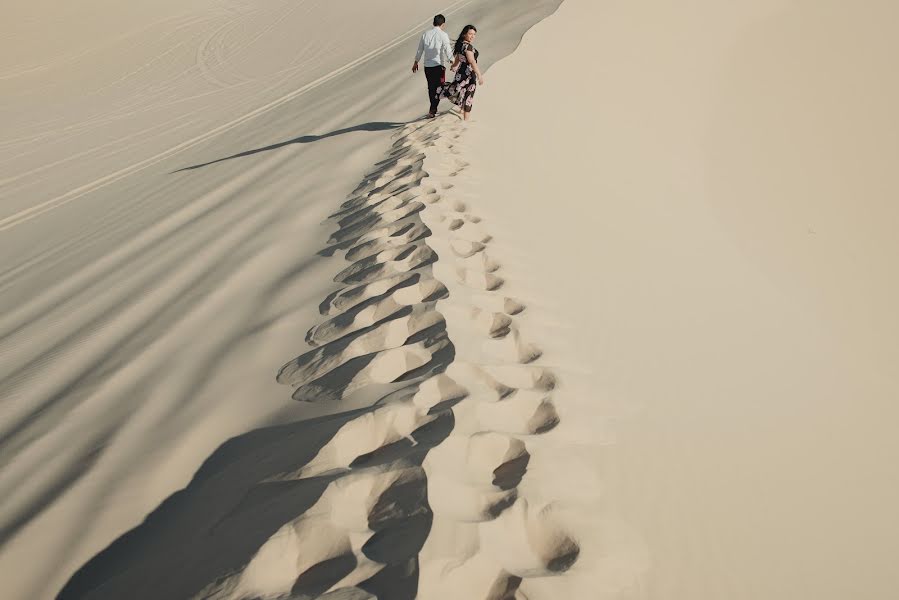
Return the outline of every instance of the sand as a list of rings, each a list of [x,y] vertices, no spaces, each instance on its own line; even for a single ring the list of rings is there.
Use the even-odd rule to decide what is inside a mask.
[[[4,133],[0,158],[2,317],[0,321],[0,573],[6,598],[117,598],[540,599],[573,598],[890,598],[898,582],[889,561],[899,548],[898,489],[890,467],[899,445],[889,431],[898,411],[895,239],[896,80],[890,76],[896,9],[884,1],[861,11],[833,2],[669,3],[549,2],[364,3],[354,19],[330,2],[167,2],[133,7],[91,0],[106,22],[37,2],[15,7],[16,32],[0,64]],[[423,121],[424,79],[407,73],[418,33],[439,9],[456,25],[477,23],[484,67],[516,50],[488,72],[468,125],[451,113]]]
[[[872,2],[861,8],[839,2],[637,3],[567,0],[557,13],[533,29],[515,54],[491,70],[468,142],[477,206],[494,236],[490,256],[503,266],[507,293],[533,298],[521,327],[557,372],[560,424],[534,453],[525,484],[570,505],[580,523],[595,521],[594,536],[579,536],[582,556],[567,576],[546,584],[546,597],[598,597],[573,583],[583,577],[615,597],[715,599],[891,598],[899,582],[891,559],[899,554],[899,484],[893,472],[899,444],[893,430],[899,416],[899,304],[896,161],[899,157],[899,84],[890,65],[898,44],[888,25],[899,17],[896,3]],[[539,465],[537,460],[564,443],[568,447]]]
[[[370,399],[314,404],[296,401],[275,379],[280,364],[305,350],[304,333],[321,320],[317,305],[336,287],[334,259],[319,254],[331,233],[324,221],[391,145],[390,135],[422,113],[424,80],[409,73],[418,35],[440,9],[455,26],[474,20],[496,33],[485,45],[490,62],[512,51],[527,28],[557,8],[557,1],[527,1],[500,12],[485,2],[378,2],[357,6],[348,18],[343,7],[323,1],[257,3],[213,1],[122,4],[97,0],[78,9],[39,2],[9,6],[0,83],[3,131],[0,173],[0,240],[2,304],[0,323],[0,572],[4,598],[53,598],[78,569],[190,482],[200,466],[230,437],[370,404]],[[186,543],[182,539],[168,547],[142,548],[133,556],[149,566],[155,581],[179,579],[158,563]],[[257,511],[234,534],[241,539],[259,528]],[[141,586],[127,596],[162,597],[151,587]],[[219,546],[213,543],[196,556],[215,557]],[[229,487],[240,487],[243,476],[229,473]],[[190,516],[215,512],[200,502]]]

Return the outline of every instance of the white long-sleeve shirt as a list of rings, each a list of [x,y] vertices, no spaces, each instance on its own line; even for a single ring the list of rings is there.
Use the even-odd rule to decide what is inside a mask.
[[[448,34],[439,27],[434,27],[422,34],[415,60],[417,63],[424,55],[424,67],[431,67],[440,66],[446,62],[451,62],[453,59],[450,41]]]

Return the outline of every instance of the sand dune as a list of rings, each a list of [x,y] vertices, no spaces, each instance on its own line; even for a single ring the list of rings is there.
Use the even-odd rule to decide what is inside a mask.
[[[4,597],[409,600],[892,598],[898,583],[890,562],[899,550],[898,491],[894,475],[897,381],[896,188],[891,169],[897,158],[894,5],[876,0],[862,9],[838,2],[630,3],[546,0],[363,3],[350,18],[336,2],[211,0],[131,5],[90,0],[108,26],[79,9],[36,1],[9,10],[20,26],[0,60],[4,139],[0,141],[0,395],[0,573]],[[416,35],[439,8],[456,24],[477,22],[484,67],[523,45],[489,72],[469,124],[452,112],[422,120],[423,82],[407,73]],[[40,24],[52,12],[57,36]]]
[[[346,268],[334,280],[342,284],[320,307],[327,320],[310,330],[306,340],[314,348],[281,367],[276,380],[295,389],[292,398],[304,402],[340,402],[356,393],[381,394],[366,408],[327,418],[257,431],[232,440],[210,457],[186,488],[166,501],[139,527],[125,535],[79,570],[62,591],[61,598],[174,597],[222,598],[293,597],[459,598],[512,598],[524,579],[563,573],[578,559],[578,541],[555,519],[553,504],[533,504],[518,489],[531,458],[527,441],[554,428],[560,422],[551,396],[556,382],[549,369],[530,364],[538,357],[531,344],[523,344],[515,319],[526,307],[459,273],[459,266],[490,247],[460,240],[452,226],[455,215],[473,217],[454,196],[450,170],[458,175],[453,143],[438,147],[435,142],[460,137],[459,119],[450,116],[403,128],[389,155],[329,220],[338,226],[331,243],[346,246],[353,273],[366,273],[361,282],[347,281]],[[416,240],[372,255],[350,256],[361,240],[389,244],[390,238],[413,231]],[[427,250],[428,261],[407,262],[420,249]],[[415,203],[415,211],[390,210],[391,206]],[[489,319],[475,318],[491,307],[509,311],[490,313]],[[507,340],[512,352],[492,347]]]
[[[302,351],[304,334],[321,319],[316,306],[333,290],[334,266],[323,251],[329,229],[320,225],[385,151],[391,133],[420,114],[424,83],[407,72],[416,37],[432,14],[443,9],[453,22],[475,21],[495,31],[485,53],[491,62],[514,49],[523,31],[555,9],[559,1],[520,1],[509,15],[480,0],[450,3],[376,2],[358,6],[353,19],[329,1],[259,3],[217,0],[132,6],[96,0],[78,10],[39,2],[12,7],[15,36],[5,36],[0,81],[3,136],[0,154],[0,302],[0,465],[0,568],[7,598],[51,598],[81,565],[156,509],[167,496],[188,484],[199,466],[227,439],[263,427],[366,406],[367,400],[315,404],[292,402],[272,376],[281,363]],[[362,377],[383,378],[414,352],[398,348]],[[371,272],[345,273],[357,287]],[[417,305],[409,295],[397,294],[397,304]],[[421,342],[419,356],[431,356],[430,346]]]
[[[468,137],[471,184],[463,185],[494,237],[490,255],[503,265],[504,291],[530,299],[522,319],[562,383],[555,394],[560,420],[553,445],[535,449],[522,487],[551,496],[573,511],[581,557],[564,578],[529,582],[522,588],[560,598],[748,599],[891,599],[899,582],[890,562],[899,552],[898,484],[892,472],[899,448],[892,430],[899,414],[896,257],[897,181],[891,166],[899,157],[898,87],[891,61],[899,49],[888,24],[899,18],[896,3],[792,2],[601,2],[567,0],[556,13],[529,32],[518,51],[491,70]]]

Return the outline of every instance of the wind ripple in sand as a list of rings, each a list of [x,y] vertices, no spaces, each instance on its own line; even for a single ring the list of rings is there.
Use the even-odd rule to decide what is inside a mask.
[[[323,300],[319,309],[325,319],[305,334],[310,349],[282,366],[276,380],[292,387],[294,400],[335,403],[356,394],[371,406],[318,419],[254,431],[229,441],[210,457],[187,488],[168,499],[140,526],[122,537],[79,570],[62,591],[60,598],[139,598],[184,597],[247,600],[253,598],[404,599],[502,600],[526,597],[519,589],[524,579],[562,574],[579,558],[578,542],[558,523],[553,505],[533,506],[518,488],[529,465],[528,438],[552,430],[560,421],[552,399],[558,381],[551,370],[537,363],[541,349],[524,339],[515,321],[525,305],[496,291],[504,284],[501,266],[487,256],[492,238],[466,204],[453,197],[452,180],[466,169],[456,148],[463,134],[451,117],[406,126],[399,134],[388,155],[328,220],[338,226],[323,254],[342,252],[350,264],[333,278],[342,285]]]

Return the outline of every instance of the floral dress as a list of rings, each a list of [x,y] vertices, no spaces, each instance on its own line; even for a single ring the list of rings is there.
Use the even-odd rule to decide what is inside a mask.
[[[461,107],[466,112],[471,111],[477,86],[477,76],[466,56],[466,51],[471,50],[477,61],[479,54],[478,50],[464,41],[460,55],[460,62],[454,80],[437,88],[436,95],[438,99],[445,97],[455,104]]]

